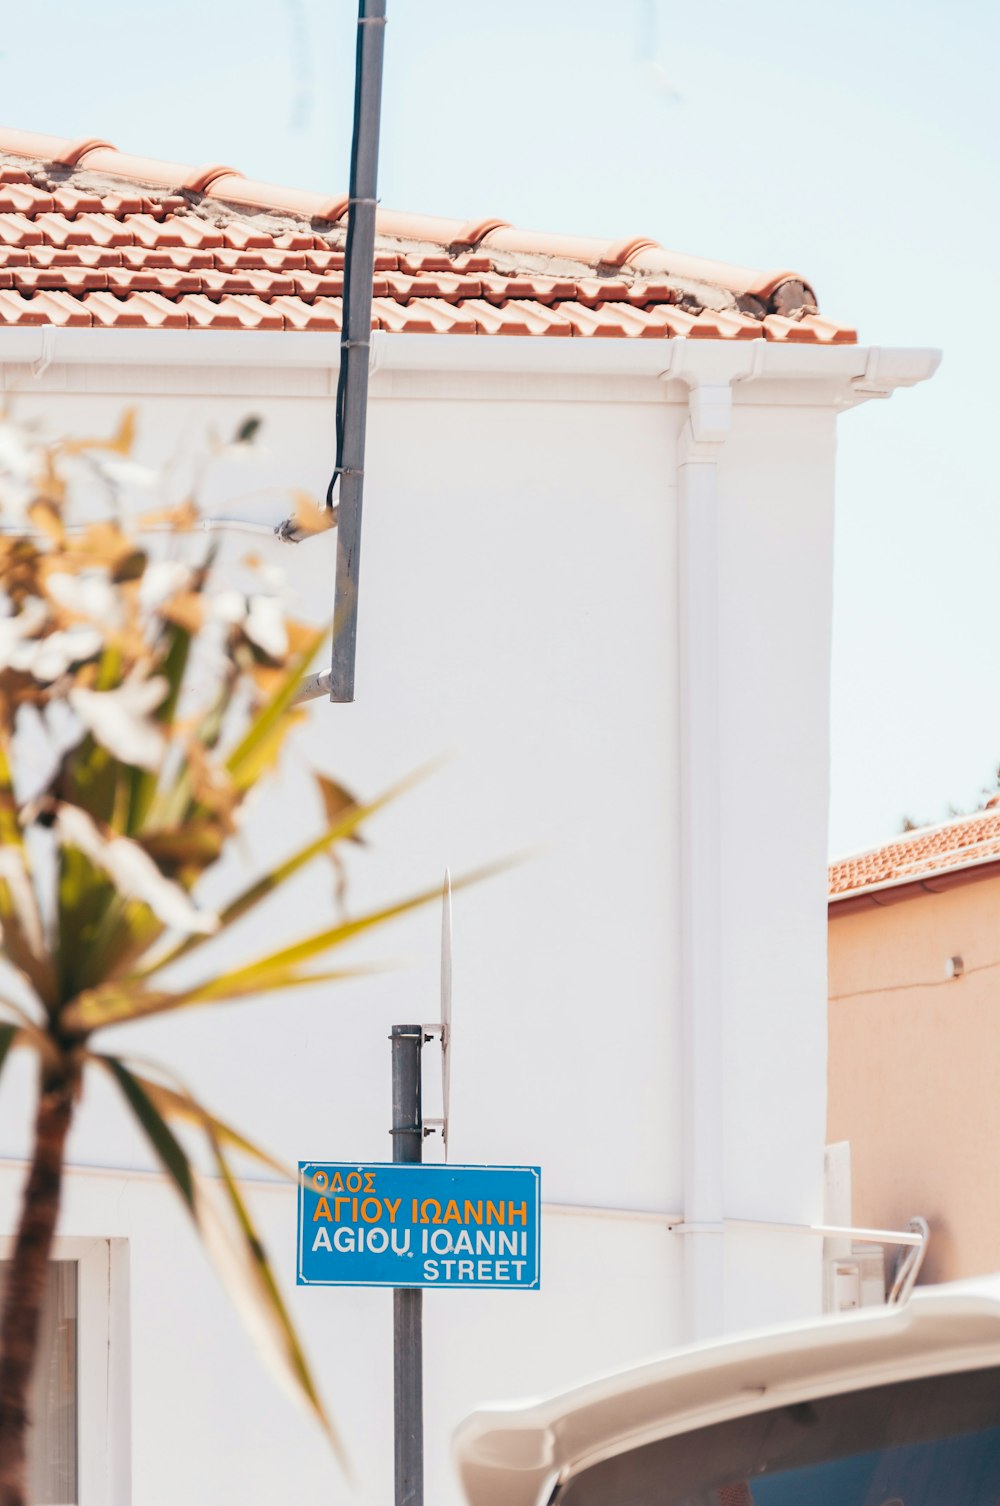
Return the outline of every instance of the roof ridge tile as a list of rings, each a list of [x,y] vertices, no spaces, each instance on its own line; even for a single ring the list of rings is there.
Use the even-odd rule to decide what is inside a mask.
[[[254,181],[230,169],[224,169],[205,185],[202,191],[212,199],[250,207],[292,213],[308,219],[335,223],[347,215],[348,195],[334,196]]]

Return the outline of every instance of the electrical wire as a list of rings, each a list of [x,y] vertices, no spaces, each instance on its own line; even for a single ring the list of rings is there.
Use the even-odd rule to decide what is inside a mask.
[[[962,979],[976,973],[993,970],[1000,968],[1000,960],[964,969],[958,977],[948,977],[929,980],[916,980],[904,983],[884,985],[837,994],[828,995],[830,1002],[861,997],[868,997],[878,994],[954,985]]]

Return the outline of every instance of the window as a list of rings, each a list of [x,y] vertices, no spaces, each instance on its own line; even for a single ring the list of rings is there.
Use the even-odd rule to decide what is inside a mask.
[[[121,1240],[57,1239],[50,1263],[37,1362],[30,1398],[32,1422],[28,1446],[28,1498],[32,1506],[126,1506],[129,1500],[127,1306],[127,1245]],[[0,1293],[3,1285],[10,1240],[0,1252]]]
[[[556,1493],[558,1506],[804,1506],[995,1506],[1000,1494],[1000,1370],[992,1368],[912,1380],[799,1402],[650,1443],[585,1468]]]
[[[36,1367],[31,1388],[29,1408],[32,1421],[28,1444],[28,1492],[33,1506],[71,1506],[78,1500],[77,1395],[78,1275],[77,1262],[69,1260],[50,1261]],[[7,1262],[0,1262],[0,1301],[4,1293]]]

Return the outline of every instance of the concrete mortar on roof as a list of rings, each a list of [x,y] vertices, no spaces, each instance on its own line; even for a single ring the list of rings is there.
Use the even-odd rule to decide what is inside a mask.
[[[288,212],[253,210],[222,198],[214,198],[180,187],[174,193],[185,201],[184,214],[218,228],[238,223],[273,236],[301,229],[304,224],[327,242],[332,250],[342,251],[346,240],[346,223],[298,216]],[[570,257],[485,249],[495,270],[509,274],[578,279],[582,277],[621,281],[633,287],[648,281],[649,273],[627,263],[620,265],[594,265]],[[37,161],[26,167],[33,186],[50,192],[63,187],[105,198],[121,193],[123,183],[153,199],[165,197],[163,187],[79,168],[62,167]],[[675,303],[692,311],[736,309],[762,318],[766,308],[760,300],[750,297],[738,298],[728,290],[711,284],[671,278]],[[441,255],[442,244],[428,240],[410,240],[376,234],[376,249],[403,254]],[[25,160],[0,151],[0,167],[25,167]]]
[[[168,191],[161,186],[90,171],[37,162],[29,165],[27,171],[34,186],[49,191],[66,188],[91,193],[102,198],[122,194],[123,184],[153,200],[168,198]],[[275,211],[253,212],[187,189],[178,188],[169,192],[169,196],[184,199],[184,213],[218,227],[241,220],[273,235],[302,228],[305,218]],[[341,249],[346,235],[346,227],[339,229],[331,223],[327,232],[333,249]],[[0,168],[25,168],[25,160],[0,151]]]

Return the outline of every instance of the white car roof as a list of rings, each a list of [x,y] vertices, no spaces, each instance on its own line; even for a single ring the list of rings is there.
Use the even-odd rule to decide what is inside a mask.
[[[563,1394],[528,1404],[484,1407],[469,1415],[453,1440],[456,1463],[470,1506],[545,1506],[555,1486],[592,1465],[640,1445],[751,1413],[811,1398],[952,1371],[1000,1365],[1000,1276],[916,1290],[906,1305],[866,1309],[755,1332],[674,1351],[660,1359],[602,1377]]]

